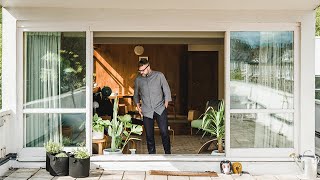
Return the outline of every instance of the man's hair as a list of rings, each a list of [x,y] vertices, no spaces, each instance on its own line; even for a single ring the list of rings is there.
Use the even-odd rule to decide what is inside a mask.
[[[138,67],[140,67],[144,65],[149,64],[149,63],[148,59],[144,58],[141,58],[138,63]]]

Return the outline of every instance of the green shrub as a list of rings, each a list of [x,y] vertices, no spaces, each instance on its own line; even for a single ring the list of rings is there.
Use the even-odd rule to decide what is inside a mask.
[[[73,150],[74,157],[78,159],[86,159],[90,157],[90,155],[87,149],[83,147],[78,147],[77,149]]]
[[[63,144],[64,146],[68,146],[72,144],[72,140],[68,137],[63,137]]]
[[[60,153],[62,151],[63,147],[60,143],[54,142],[50,140],[48,142],[44,144],[44,148],[45,147],[47,153],[54,154]]]
[[[57,157],[68,157],[66,153],[62,152],[55,155]]]

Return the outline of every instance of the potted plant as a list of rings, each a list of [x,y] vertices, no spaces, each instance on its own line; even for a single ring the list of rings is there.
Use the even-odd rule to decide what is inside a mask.
[[[92,135],[92,139],[103,139],[104,137],[104,129],[107,125],[107,123],[104,119],[103,121],[102,118],[97,115],[99,114],[95,114],[93,117],[92,125],[93,131]]]
[[[56,154],[60,154],[58,153],[62,152],[63,147],[60,143],[54,142],[51,140],[48,141],[48,142],[44,144],[44,146],[46,150],[46,170],[50,172],[51,170],[52,172],[52,168],[50,164],[50,158],[51,156],[51,160]]]
[[[212,106],[208,107],[204,114],[202,123],[201,127],[204,132],[203,137],[206,133],[210,133],[209,134],[216,137],[217,141],[218,149],[218,153],[223,153],[223,139],[225,135],[225,122],[224,109],[225,111],[224,105],[224,101],[221,101],[219,105],[217,110],[215,110]]]
[[[118,116],[118,99],[117,97],[114,101],[113,114],[113,118],[111,122],[109,120],[105,121],[107,122],[108,130],[108,134],[111,138],[111,148],[105,149],[104,150],[104,154],[117,153],[122,153],[123,149],[130,140],[141,140],[138,138],[130,138],[131,134],[136,134],[141,135],[142,133],[142,126],[140,125],[133,125],[131,122],[131,117],[130,115]]]
[[[51,155],[49,155],[50,162],[50,166],[49,173],[53,176],[68,176],[69,170],[69,158],[65,151],[64,153],[63,151],[53,156]]]
[[[72,151],[72,152],[69,157],[69,174],[71,177],[78,178],[82,178],[87,177],[89,176],[90,166],[90,155],[87,149],[83,147],[79,147]]]

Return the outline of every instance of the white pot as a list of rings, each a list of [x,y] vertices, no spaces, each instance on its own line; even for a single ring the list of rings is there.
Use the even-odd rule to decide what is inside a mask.
[[[93,129],[92,135],[92,139],[103,139],[104,137],[104,132],[102,131],[103,132],[94,131]]]
[[[218,150],[213,150],[211,154],[211,155],[218,156],[225,156],[225,153],[219,153]]]
[[[106,148],[108,149],[104,149],[103,152],[104,155],[117,155],[122,154],[122,153],[121,149],[116,149],[116,151],[114,152],[111,151],[111,148]]]

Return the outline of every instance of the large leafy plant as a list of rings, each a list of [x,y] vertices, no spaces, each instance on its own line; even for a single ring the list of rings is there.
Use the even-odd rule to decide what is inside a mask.
[[[103,121],[102,118],[97,115],[99,114],[95,114],[93,118],[92,125],[94,131],[99,132],[103,132],[105,127],[107,127],[108,124],[107,123],[104,119]]]
[[[201,128],[206,132],[202,135],[204,136],[207,133],[211,134],[211,135],[216,137],[218,142],[218,152],[221,153],[223,152],[223,139],[225,135],[225,118],[224,114],[225,112],[224,101],[221,101],[219,105],[217,110],[215,110],[212,106],[208,107],[204,114],[202,123],[202,127]]]
[[[141,135],[142,133],[142,126],[138,125],[133,125],[131,122],[131,117],[130,115],[118,116],[118,99],[117,97],[114,101],[113,114],[113,118],[111,122],[108,119],[106,122],[108,126],[108,134],[111,138],[111,151],[114,152],[121,146],[122,146],[122,151],[125,146],[130,140],[141,140],[138,138],[130,138],[131,134],[136,134]],[[121,140],[125,139],[124,140],[124,141]]]

